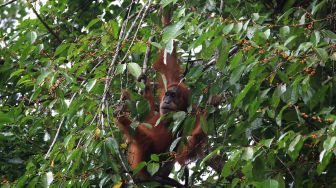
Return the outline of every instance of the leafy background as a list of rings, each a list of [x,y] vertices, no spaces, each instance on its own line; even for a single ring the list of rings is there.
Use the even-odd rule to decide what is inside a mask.
[[[147,1],[129,1],[50,0],[43,3],[39,1],[0,1],[0,180],[3,187],[23,187],[112,186],[119,187],[123,185],[133,186],[132,172],[128,173],[127,163],[125,159],[126,145],[111,118],[114,108],[118,104],[121,91],[126,88],[135,94],[145,86],[136,79],[141,73],[147,49],[151,51],[149,66],[155,61],[159,47],[165,47],[168,52],[174,39],[177,43],[179,60],[186,73],[184,77],[193,94],[192,103],[201,108],[206,108],[210,114],[208,119],[202,122],[202,126],[209,136],[207,150],[202,158],[189,166],[193,173],[190,177],[190,185],[273,187],[333,187],[336,183],[335,171],[336,115],[335,107],[336,83],[335,67],[336,53],[335,15],[336,5],[332,0],[301,1],[291,0],[260,1],[252,0],[247,1],[231,0],[223,1],[207,0],[179,1],[175,0]],[[161,25],[160,6],[174,6],[173,24],[165,28]],[[146,106],[141,97],[136,97],[140,104],[132,109],[135,121],[141,121],[142,113]],[[152,173],[156,172],[160,155],[153,155],[151,161],[142,165]],[[223,97],[218,106],[205,106],[207,99],[214,95],[219,95]],[[171,176],[178,181],[183,181],[183,169],[174,169]],[[153,81],[159,76],[150,67],[146,74]],[[183,115],[177,121],[189,122],[191,117]]]

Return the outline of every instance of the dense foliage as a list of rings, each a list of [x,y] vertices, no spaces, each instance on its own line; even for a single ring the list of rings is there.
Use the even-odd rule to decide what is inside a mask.
[[[122,90],[128,88],[135,96],[145,85],[136,79],[141,74],[147,48],[151,51],[149,66],[156,60],[158,49],[164,47],[167,51],[171,51],[173,39],[177,42],[179,59],[185,73],[184,81],[193,92],[192,104],[209,112],[208,120],[202,122],[202,127],[208,133],[209,138],[204,156],[189,166],[193,173],[190,177],[190,185],[273,187],[326,187],[336,185],[336,73],[336,38],[335,29],[336,5],[333,1],[321,0],[310,1],[280,0],[273,1],[207,0],[180,1],[174,0],[150,1],[129,1],[51,0],[44,3],[26,1],[0,2],[0,181],[3,187],[26,187],[109,186],[134,185],[128,169],[125,154],[127,146],[112,120],[112,113],[117,104]],[[160,6],[173,6],[173,25],[164,28],[160,22]],[[147,106],[139,95],[132,110],[135,122],[140,122]],[[153,155],[151,161],[142,164],[152,173],[156,172],[160,155]],[[179,114],[176,125],[187,126],[192,119],[191,115]],[[213,94],[222,96],[219,106],[206,106],[206,102]],[[174,169],[171,176],[178,181],[183,181],[183,169]],[[157,80],[158,74],[149,67],[146,74],[151,80]]]

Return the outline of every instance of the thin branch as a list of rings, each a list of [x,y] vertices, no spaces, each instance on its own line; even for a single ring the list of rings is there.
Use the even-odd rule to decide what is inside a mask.
[[[114,74],[115,66],[114,66],[117,60],[121,47],[122,41],[126,41],[129,36],[131,32],[135,26],[136,21],[133,22],[133,23],[124,37],[123,36],[124,33],[126,29],[126,27],[131,15],[131,10],[134,4],[134,1],[133,1],[128,12],[127,16],[124,22],[120,31],[119,38],[118,42],[117,43],[116,51],[108,70],[107,75],[107,79],[105,83],[103,96],[101,102],[101,110],[99,111],[103,112],[105,108],[104,103],[105,99],[106,101],[107,92],[110,86],[111,81],[110,77],[113,76],[110,74]],[[151,2],[151,0],[148,2],[148,6],[144,5],[144,6],[140,12],[138,14],[136,20],[139,18],[144,8],[146,7],[145,12],[142,16],[139,24],[135,34],[130,45],[131,46],[132,46],[138,31],[141,25],[142,21],[148,10],[150,6]],[[121,62],[127,57],[128,52],[130,48],[129,48]],[[101,122],[103,126],[103,118],[101,113]]]
[[[50,153],[54,146],[59,135],[60,130],[65,119],[65,116],[63,116],[59,123],[55,136],[47,152],[48,153],[46,153],[44,158],[47,159],[50,155]],[[76,95],[81,93],[83,90],[83,88],[81,88],[78,92],[74,93],[71,98],[69,104],[71,104],[73,100],[76,96]],[[90,72],[91,73],[95,71],[98,66],[102,61],[98,63],[97,64],[95,67],[94,66]],[[85,80],[81,82],[80,86],[82,86],[88,81],[86,80]],[[94,118],[95,120],[95,117]]]
[[[215,58],[211,59],[203,68],[203,71],[207,70],[209,68],[215,64],[216,63],[216,59]]]
[[[27,1],[32,9],[34,13],[40,21],[45,27],[49,32],[50,33],[56,38],[59,43],[62,43],[62,41],[59,37],[48,25],[38,13],[30,1],[27,0]]]
[[[183,77],[185,77],[189,71],[190,67],[188,66],[192,66],[189,64],[192,63],[191,60],[191,51],[190,49],[188,56],[187,63],[184,73],[183,72]]]
[[[143,64],[142,73],[143,74],[145,75],[147,71],[148,67],[148,63],[151,53],[151,49],[150,51],[151,47],[151,43],[153,38],[152,35],[147,42],[147,46],[146,53],[145,55]]]
[[[290,170],[282,160],[277,156],[276,155],[277,158],[285,168],[286,168],[293,180],[294,181],[295,181],[295,177],[294,176]]]
[[[224,0],[221,0],[220,3],[219,13],[222,14],[223,12],[224,4]]]
[[[44,158],[47,159],[50,155],[50,153],[53,148],[53,146],[54,146],[59,135],[60,130],[65,119],[65,116],[63,116],[62,119],[61,119],[58,127],[54,138]],[[74,93],[70,100],[70,104],[71,103],[77,94],[78,93]]]
[[[128,23],[131,11],[134,5],[134,1],[132,1],[131,5],[125,19],[124,20],[121,28],[119,34],[119,38],[116,47],[115,53],[110,64],[108,68],[106,79],[104,87],[104,91],[102,97],[101,104],[100,102],[100,107],[101,109],[99,113],[100,113],[101,123],[103,127],[104,123],[104,119],[102,111],[103,112],[105,108],[105,103],[104,103],[106,99],[107,93],[109,89],[111,82],[111,76],[113,76],[112,73],[114,74],[115,66],[114,66],[116,62],[119,55],[119,53],[121,49],[121,45],[123,40],[123,36],[126,29],[126,27]]]
[[[0,8],[2,8],[8,5],[17,1],[18,0],[12,0],[8,2],[1,5],[0,4]]]
[[[147,73],[149,59],[151,54],[151,44],[153,37],[152,35],[148,40],[147,43],[147,47],[143,63],[142,72],[138,79],[139,82],[143,82],[145,84],[147,80],[146,71]],[[153,29],[152,32],[153,34]]]
[[[129,181],[128,182],[129,184],[134,185],[134,181],[132,177],[129,172],[130,172],[130,170],[126,164],[127,164],[124,159],[119,150],[119,149],[118,147],[117,153],[119,160],[120,161],[122,166],[127,173],[126,174],[126,179],[127,177]],[[107,116],[108,123],[109,125],[111,124],[110,120],[112,119],[110,116],[108,109],[109,108],[106,108],[107,114],[106,112]],[[113,133],[113,131],[111,127],[112,126],[109,126],[111,130],[111,136],[114,137],[115,137]],[[106,106],[109,106],[108,101],[106,101]]]
[[[128,40],[127,39],[129,35],[133,29],[135,25],[136,22],[137,24],[137,21],[143,10],[145,9],[144,13],[142,15],[139,23],[137,28],[135,32],[132,40],[129,46],[129,48],[128,48],[124,57],[121,61],[122,62],[124,62],[128,55],[130,51],[131,46],[132,47],[138,32],[141,26],[141,24],[148,11],[151,4],[151,0],[149,2],[148,0],[147,7],[145,4],[138,14],[135,20],[131,26],[129,30],[125,36],[124,40]]]
[[[229,50],[228,57],[229,58],[231,57],[238,52],[239,48],[239,46],[235,45]],[[203,71],[207,70],[209,68],[215,64],[216,64],[217,61],[216,58],[211,59],[205,66],[204,65]]]

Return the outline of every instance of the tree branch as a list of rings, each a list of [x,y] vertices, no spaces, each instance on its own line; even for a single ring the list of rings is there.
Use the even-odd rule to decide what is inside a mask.
[[[42,18],[38,13],[30,1],[27,1],[32,9],[34,13],[40,21],[45,27],[48,31],[50,33],[56,38],[59,43],[62,43],[62,41],[59,37],[48,25]]]
[[[99,106],[101,109],[100,108],[100,113],[104,111],[105,107],[105,105],[104,104],[106,99],[107,93],[111,83],[112,78],[111,80],[112,73],[114,73],[115,68],[115,64],[119,55],[119,53],[121,49],[121,45],[124,38],[123,36],[126,29],[126,27],[128,23],[131,11],[134,5],[134,1],[133,0],[129,8],[128,12],[125,16],[124,20],[120,29],[118,41],[116,47],[115,53],[110,64],[108,68],[106,79],[104,87],[104,91],[103,93],[101,102]],[[101,115],[101,119],[102,125],[104,124],[102,114]]]
[[[124,38],[124,40],[127,40],[128,37],[135,26],[136,23],[140,16],[141,14],[141,18],[140,20],[137,28],[134,34],[131,42],[121,62],[124,62],[130,51],[131,46],[132,47],[138,32],[140,28],[144,18],[147,14],[148,11],[151,4],[151,0],[149,2],[148,0],[147,7],[145,4],[143,7],[137,15],[136,17]]]
[[[8,2],[1,5],[0,4],[0,8],[2,8],[8,5],[17,1],[18,0],[12,0]]]
[[[143,63],[142,71],[141,74],[138,79],[139,82],[143,82],[145,84],[147,80],[147,76],[146,73],[148,68],[148,64],[151,53],[151,44],[153,37],[152,35],[148,40],[147,42],[147,46],[145,55]],[[152,32],[153,34],[153,29]]]

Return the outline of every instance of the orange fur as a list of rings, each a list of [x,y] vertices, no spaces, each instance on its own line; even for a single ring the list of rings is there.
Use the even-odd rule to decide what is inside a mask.
[[[160,122],[158,126],[154,126],[162,114],[155,113],[154,107],[154,98],[148,82],[147,81],[144,96],[149,103],[150,107],[150,113],[146,119],[146,123],[150,124],[154,127],[149,128],[142,124],[137,127],[134,135],[131,135],[129,131],[131,127],[130,126],[132,122],[127,115],[122,114],[115,117],[115,123],[129,141],[128,158],[131,168],[135,169],[140,162],[150,160],[150,154],[159,154],[167,151],[173,141],[173,136],[167,127],[170,122],[164,121]],[[167,86],[168,90],[171,88],[178,88],[180,93],[177,100],[178,110],[186,110],[190,103],[191,93],[185,84],[181,83],[180,82],[181,69],[177,63],[176,52],[176,43],[174,46],[172,53],[164,55],[164,50],[160,50],[158,60],[153,64],[154,69],[164,75],[167,81]],[[201,113],[197,113],[195,126],[190,137],[189,137],[187,145],[177,152],[176,159],[180,164],[184,165],[189,160],[195,157],[200,150],[200,146],[207,137],[201,128],[200,121]],[[166,92],[163,85],[163,81],[161,79],[159,89],[161,90],[160,99],[160,107],[164,99]],[[149,174],[145,170],[141,170],[137,176],[141,178],[148,178]],[[171,163],[163,175],[164,176],[168,176],[172,167]],[[170,23],[170,19],[164,18],[164,24],[167,25]],[[129,100],[129,95],[125,94],[125,100]],[[117,112],[122,112],[126,110],[122,108]]]

